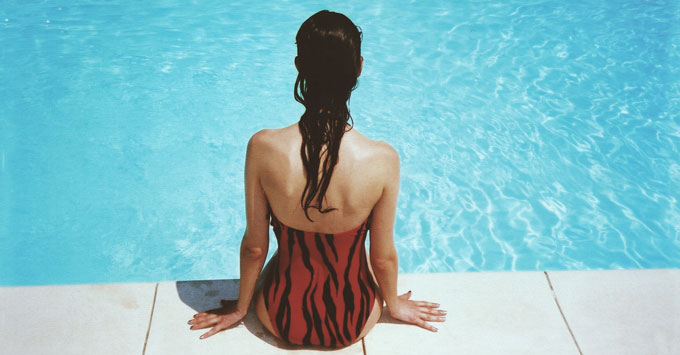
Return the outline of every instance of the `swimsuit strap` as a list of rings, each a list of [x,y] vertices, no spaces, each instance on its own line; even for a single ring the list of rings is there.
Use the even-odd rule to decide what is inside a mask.
[[[271,218],[270,219],[270,223],[273,227],[282,226],[288,229],[294,230],[308,234],[316,234],[337,235],[341,235],[346,234],[357,231],[363,228],[369,231],[370,227],[370,214],[362,223],[355,227],[348,230],[342,232],[332,233],[327,233],[315,232],[307,231],[288,226],[282,222],[272,213],[270,213]]]

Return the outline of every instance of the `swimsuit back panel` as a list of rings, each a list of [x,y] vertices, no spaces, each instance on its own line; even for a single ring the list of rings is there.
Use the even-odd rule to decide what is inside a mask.
[[[365,242],[368,229],[367,221],[349,231],[333,234],[327,234],[301,231],[284,225],[272,213],[272,222],[279,246],[278,252],[270,273],[266,276],[263,292],[265,304],[273,327],[281,338],[293,344],[337,347],[349,345],[355,341],[361,332],[371,312],[375,299],[375,287],[367,265]]]

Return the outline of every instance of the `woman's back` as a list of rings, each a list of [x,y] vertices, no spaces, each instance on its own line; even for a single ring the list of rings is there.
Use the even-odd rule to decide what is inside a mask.
[[[338,161],[333,171],[333,175],[325,195],[323,208],[336,208],[333,212],[321,213],[316,209],[307,210],[312,221],[307,218],[300,204],[300,198],[305,186],[306,180],[300,156],[301,137],[297,124],[280,129],[259,131],[253,138],[250,148],[254,150],[254,157],[257,162],[261,186],[273,213],[282,223],[299,230],[326,233],[337,233],[349,230],[366,221],[382,194],[389,177],[398,174],[397,153],[389,145],[366,138],[355,129],[347,130],[342,139],[338,156]]]
[[[392,173],[398,175],[398,155],[389,145],[368,139],[355,130],[350,130],[343,135],[332,177],[325,194],[323,209],[334,209],[324,214],[313,208],[305,215],[300,198],[307,182],[299,151],[302,137],[296,124],[282,129],[260,131],[250,140],[249,155],[269,210],[279,247],[263,285],[262,296],[258,302],[258,315],[266,328],[279,337],[293,344],[321,345],[333,347],[349,345],[364,335],[366,325],[372,326],[379,316],[382,300],[376,293],[374,282],[370,275],[365,246],[366,236],[371,223],[369,219],[385,188],[395,182],[387,179]],[[381,219],[377,224],[379,229],[384,224]]]

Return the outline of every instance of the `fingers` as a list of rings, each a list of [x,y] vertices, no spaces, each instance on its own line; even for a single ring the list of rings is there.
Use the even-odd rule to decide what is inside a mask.
[[[443,322],[447,319],[443,316],[437,316],[426,314],[422,314],[419,316],[421,320],[422,320],[430,322]]]
[[[219,316],[214,314],[202,313],[198,313],[200,314],[195,315],[193,319],[188,322],[188,324],[192,325],[190,329],[192,330],[196,330],[214,326],[218,322]]]
[[[413,301],[417,306],[422,307],[434,308],[438,308],[441,306],[437,303],[428,302],[422,301]]]
[[[195,315],[194,318],[188,321],[191,326],[191,330],[203,329],[212,327],[209,331],[201,335],[200,339],[204,339],[224,330],[228,329],[237,325],[244,316],[238,313],[220,314],[202,312]]]
[[[435,309],[430,307],[424,306],[426,307],[419,307],[418,310],[420,313],[419,318],[426,321],[435,322],[445,322],[447,312],[445,310]]]
[[[418,307],[419,315],[417,320],[415,324],[425,329],[429,330],[436,333],[439,329],[426,322],[445,322],[447,313],[445,310],[437,309],[441,306],[437,303],[422,301],[410,301]]]
[[[421,319],[417,319],[415,323],[418,326],[425,329],[433,332],[437,332],[438,330],[437,328],[428,323]]]
[[[439,309],[435,309],[427,307],[420,307],[419,310],[422,314],[423,313],[435,316],[446,316],[447,312],[447,311]]]
[[[209,331],[200,336],[200,339],[205,339],[225,329],[221,324],[217,324]]]

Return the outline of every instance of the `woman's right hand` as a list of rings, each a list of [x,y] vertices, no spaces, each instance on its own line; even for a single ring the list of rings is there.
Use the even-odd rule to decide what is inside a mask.
[[[410,300],[411,295],[411,291],[408,292],[397,297],[397,303],[388,305],[389,312],[392,317],[401,321],[419,326],[430,331],[437,332],[437,328],[436,328],[427,322],[444,322],[445,320],[446,311],[439,309],[439,304],[430,302]]]
[[[217,333],[235,326],[246,316],[247,311],[240,311],[236,309],[237,300],[222,300],[221,303],[223,307],[195,314],[192,319],[187,322],[191,325],[190,330],[196,330],[208,328],[212,328],[209,331],[200,336],[200,339],[205,339]]]

